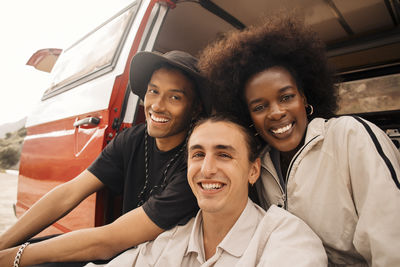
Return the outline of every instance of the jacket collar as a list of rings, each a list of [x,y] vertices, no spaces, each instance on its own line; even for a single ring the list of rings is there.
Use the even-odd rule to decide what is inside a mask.
[[[315,118],[308,124],[307,129],[305,141],[305,143],[307,143],[312,139],[317,136],[321,136],[322,138],[325,136],[326,128],[326,122],[328,121],[322,118]]]
[[[323,139],[325,135],[327,124],[327,120],[322,118],[314,118],[307,126],[305,141],[305,145],[306,144],[311,140],[317,136],[319,136],[319,140]],[[276,153],[276,150],[268,145],[266,145],[261,154],[262,155],[261,166],[269,171],[273,176],[278,177],[278,175],[275,169],[273,161],[271,158],[271,154],[275,151]]]

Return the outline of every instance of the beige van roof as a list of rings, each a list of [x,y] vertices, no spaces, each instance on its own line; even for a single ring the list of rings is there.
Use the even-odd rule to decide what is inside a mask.
[[[278,12],[287,12],[294,13],[303,18],[306,24],[310,25],[326,43],[328,48],[328,54],[340,72],[344,73],[356,68],[387,64],[400,63],[400,36],[399,21],[400,9],[398,1],[386,0],[211,0],[199,0],[197,1],[177,1],[176,7],[169,11],[158,40],[156,49],[163,52],[173,49],[179,49],[179,43],[187,43],[182,49],[186,48],[188,40],[184,40],[186,36],[193,36],[189,33],[194,29],[198,34],[190,41],[191,53],[195,54],[203,47],[220,33],[235,27],[228,24],[216,27],[219,17],[198,7],[199,5],[215,10],[214,5],[222,9],[244,26],[255,24],[263,17],[272,15]],[[210,33],[210,29],[215,29],[214,33]]]

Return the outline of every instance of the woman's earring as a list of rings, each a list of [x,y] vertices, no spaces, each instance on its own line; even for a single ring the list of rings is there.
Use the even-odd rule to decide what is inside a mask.
[[[308,116],[311,116],[312,115],[314,110],[313,111],[313,106],[309,104],[306,105],[306,111]],[[308,107],[309,109],[309,111],[307,111]]]

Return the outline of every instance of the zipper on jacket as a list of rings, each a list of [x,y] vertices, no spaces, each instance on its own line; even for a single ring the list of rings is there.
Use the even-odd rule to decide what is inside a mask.
[[[279,182],[279,178],[273,175],[272,171],[269,169],[267,165],[265,165],[264,168],[267,172],[271,175],[278,186],[281,192],[282,196],[282,198],[285,206],[285,194],[286,196],[284,189],[282,187],[281,183]],[[277,206],[281,208],[282,208],[282,206],[278,204]]]
[[[279,183],[279,178],[273,175],[273,174],[268,168],[268,166],[265,166],[264,169],[269,172],[269,173],[274,179],[276,183],[277,183],[280,190],[283,195],[284,193],[284,189],[282,187],[280,181]]]
[[[290,173],[294,163],[298,157],[302,152],[312,141],[318,137],[320,136],[318,135],[316,135],[304,145],[299,150],[292,159],[289,165],[289,167],[287,171],[286,175],[283,197],[284,195],[284,209],[287,210],[288,210],[288,204],[287,191],[287,187],[289,176]]]

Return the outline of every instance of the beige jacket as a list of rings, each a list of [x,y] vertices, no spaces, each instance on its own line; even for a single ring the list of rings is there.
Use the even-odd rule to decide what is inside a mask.
[[[399,182],[400,174],[400,153],[383,131],[371,123],[351,117],[345,116],[328,120],[317,118],[310,122],[307,130],[305,144],[294,157],[289,167],[286,188],[282,188],[268,150],[264,156],[262,164],[262,177],[256,185],[261,204],[265,208],[272,204],[283,206],[289,211],[304,220],[319,236],[323,241],[331,266],[337,265],[348,266],[400,266],[400,186]]]

